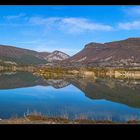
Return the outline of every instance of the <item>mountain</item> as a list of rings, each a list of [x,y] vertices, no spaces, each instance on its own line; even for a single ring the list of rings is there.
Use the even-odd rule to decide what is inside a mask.
[[[33,65],[36,64],[41,64],[39,63],[45,64],[46,62],[46,61],[41,54],[36,51],[34,51],[26,49],[19,48],[11,46],[1,45],[0,46],[0,59],[1,61],[5,61],[7,62],[8,60],[9,64],[11,61],[11,63],[22,64],[28,65],[33,64]]]
[[[43,59],[47,59],[45,58],[52,53],[49,52],[40,52],[39,55],[42,56]]]
[[[51,61],[51,62],[57,60],[59,61],[69,57],[68,55],[62,52],[56,51],[51,53],[47,52],[39,52],[31,50],[19,48],[11,46],[1,45],[0,46],[0,63],[11,64],[18,65],[16,64],[32,65],[45,64]]]
[[[120,66],[118,67],[125,66],[140,66],[140,38],[127,38],[129,39],[117,41],[105,43],[98,43],[92,42],[86,45],[85,45],[84,49],[79,52],[73,56],[64,61],[64,63],[68,64],[79,64],[93,66],[113,66],[115,67]]]
[[[7,64],[15,64],[13,65],[20,64],[28,65],[49,64],[53,64],[57,66],[59,65],[64,66],[83,66],[96,67],[94,66],[103,67],[140,67],[140,38],[129,38],[127,39],[118,41],[103,43],[97,43],[93,42],[86,44],[84,48],[79,52],[73,56],[71,57],[65,53],[57,50],[51,53],[49,52],[39,52],[31,50],[19,48],[11,46],[0,45],[0,64],[4,63]]]
[[[60,51],[55,51],[49,54],[45,57],[43,58],[49,62],[52,62],[61,61],[69,58],[70,56],[65,53],[64,53]]]

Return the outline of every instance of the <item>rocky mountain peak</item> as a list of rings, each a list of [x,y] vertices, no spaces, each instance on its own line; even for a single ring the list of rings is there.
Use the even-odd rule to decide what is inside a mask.
[[[103,47],[105,45],[101,43],[92,42],[87,44],[86,43],[85,48],[94,48]]]
[[[46,57],[46,60],[50,62],[57,61],[61,61],[66,59],[70,57],[70,56],[65,53],[64,53],[60,51],[56,50],[54,51]]]

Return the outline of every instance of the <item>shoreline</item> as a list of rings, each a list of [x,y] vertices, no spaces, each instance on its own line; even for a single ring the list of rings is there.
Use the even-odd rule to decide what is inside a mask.
[[[103,78],[110,77],[108,78],[125,79],[133,79],[140,80],[140,69],[127,69],[121,68],[123,69],[115,68],[117,69],[107,68],[89,68],[91,69],[87,68],[71,69],[66,68],[68,69],[62,68],[42,68],[38,69],[34,69],[36,70],[32,73],[35,75],[40,76],[45,78],[50,77],[62,77],[60,76],[69,77],[75,77],[80,78],[78,77],[85,78],[89,78],[87,77],[93,78],[95,79],[99,77]]]
[[[12,66],[6,67],[0,66],[0,73],[8,71],[13,72],[30,72],[37,76],[40,76],[44,78],[51,77],[55,78],[56,77],[75,77],[79,78],[79,77],[83,78],[87,78],[90,77],[95,79],[99,77],[104,78],[108,77],[112,78],[121,79],[133,79],[140,80],[140,68],[136,68],[130,67],[131,68],[126,68],[102,67],[97,67],[89,68],[81,67],[77,68],[59,67],[49,67],[25,66],[18,66],[20,67],[15,66],[11,67]]]
[[[54,117],[48,117],[43,115],[39,115],[31,114],[33,115],[29,115],[19,118],[2,119],[0,119],[0,124],[55,124],[53,125],[58,124],[73,124],[71,125],[88,124],[94,125],[103,124],[116,125],[120,124],[124,125],[125,123],[125,125],[132,124],[140,124],[140,120],[129,120],[125,122],[117,122],[110,120],[97,120],[81,119],[69,120],[68,118]]]

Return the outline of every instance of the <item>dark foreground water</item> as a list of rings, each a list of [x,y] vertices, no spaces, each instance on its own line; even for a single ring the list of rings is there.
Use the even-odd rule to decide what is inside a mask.
[[[10,118],[15,116],[20,117],[24,116],[24,113],[31,112],[40,112],[45,115],[50,116],[68,117],[70,119],[83,118],[87,118],[97,120],[108,120],[124,122],[125,121],[135,119],[140,119],[140,81],[130,80],[131,81],[126,80],[126,81],[115,79],[65,79],[67,78],[59,79],[50,79],[46,80],[39,77],[34,76],[30,73],[23,72],[21,73],[6,72],[0,74],[0,118],[4,119],[5,118]]]

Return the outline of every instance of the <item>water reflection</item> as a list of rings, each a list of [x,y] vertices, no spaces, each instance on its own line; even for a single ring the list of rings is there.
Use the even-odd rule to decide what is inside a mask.
[[[70,118],[75,118],[81,116],[81,117],[88,116],[88,118],[101,119],[105,119],[110,118],[114,120],[123,121],[131,118],[135,119],[140,118],[140,92],[139,94],[140,88],[140,81],[132,80],[121,80],[108,78],[100,79],[102,78],[92,79],[87,79],[83,78],[79,79],[75,78],[66,78],[64,77],[60,79],[43,79],[40,77],[35,76],[30,73],[26,72],[22,72],[12,73],[7,72],[5,73],[1,73],[0,78],[0,116],[7,117],[11,116],[15,112],[21,116],[22,116],[24,112],[28,109],[35,110],[39,110],[44,113],[51,116],[70,116]]]
[[[92,79],[70,79],[69,81],[76,87],[78,88],[85,93],[86,96],[92,99],[104,99],[115,102],[128,105],[129,106],[133,107],[140,108],[140,81],[127,81],[115,79],[98,79],[95,81],[90,80]]]
[[[32,73],[26,72],[20,72],[16,73],[4,72],[6,73],[1,73],[0,78],[0,89],[10,89],[27,87],[31,87],[39,85],[44,86],[51,86],[57,89],[59,88],[63,88],[70,85],[71,84],[82,91],[85,95],[86,96],[91,99],[103,99],[111,101],[116,102],[123,104],[125,104],[132,107],[140,108],[140,81],[136,80],[123,80],[107,78],[105,79],[85,79],[81,78],[81,79],[74,78],[52,79],[43,79],[43,78],[32,75]]]
[[[55,88],[62,88],[69,85],[70,83],[66,81],[65,81],[62,79],[49,79],[47,80],[40,77],[35,76],[31,73],[27,72],[4,72],[0,74],[0,89],[12,89],[17,88],[30,87],[39,85],[44,86],[49,86],[49,85]]]

